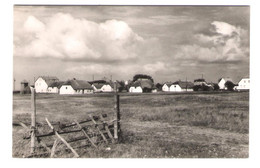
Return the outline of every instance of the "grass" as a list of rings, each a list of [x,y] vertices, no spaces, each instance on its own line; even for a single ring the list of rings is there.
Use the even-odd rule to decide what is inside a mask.
[[[248,158],[249,108],[249,92],[237,92],[225,93],[225,92],[217,94],[212,93],[202,94],[134,94],[130,96],[126,94],[120,96],[121,125],[122,133],[121,140],[119,144],[102,145],[95,149],[91,147],[76,149],[81,157],[94,158],[194,158]],[[113,96],[107,94],[99,96],[74,96],[44,95],[37,95],[37,122],[45,123],[45,117],[52,121],[68,122],[84,118],[91,113],[113,113]],[[13,121],[19,120],[26,123],[30,123],[30,95],[14,95],[13,100]],[[23,140],[22,136],[24,132],[22,128],[13,126],[13,157],[21,157],[29,153],[29,141]],[[72,155],[64,149],[57,157],[71,157]]]

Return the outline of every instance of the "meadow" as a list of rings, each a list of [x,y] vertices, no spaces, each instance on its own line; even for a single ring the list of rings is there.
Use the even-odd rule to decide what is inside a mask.
[[[158,93],[144,94],[129,94],[125,93],[120,95],[121,133],[121,138],[119,144],[102,144],[96,149],[92,147],[76,149],[82,158],[245,158],[249,157],[249,92],[239,92],[205,93],[172,94],[162,94]],[[36,99],[37,122],[41,123],[45,123],[45,117],[52,121],[67,122],[84,118],[89,114],[108,113],[113,112],[114,102],[113,94],[99,94],[79,96],[64,96],[52,94],[37,94]],[[31,108],[30,95],[25,95],[13,94],[13,121],[20,121],[26,123],[30,123]],[[13,126],[13,157],[22,157],[28,154],[30,142],[23,139],[24,129],[19,126]],[[65,151],[57,157],[70,157],[70,155]]]

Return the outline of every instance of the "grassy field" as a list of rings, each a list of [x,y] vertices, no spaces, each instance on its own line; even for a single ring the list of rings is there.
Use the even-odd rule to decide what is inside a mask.
[[[134,95],[124,94],[120,96],[121,124],[122,134],[122,138],[119,144],[100,145],[97,150],[92,147],[76,149],[81,157],[92,158],[192,158],[246,158],[250,155],[248,150],[249,136],[249,92],[239,92],[227,93],[223,92],[218,94],[213,93],[205,94],[144,94]],[[106,113],[113,112],[114,101],[113,96],[107,94],[98,96],[66,96],[41,94],[37,96],[36,107],[37,105],[37,122],[45,123],[45,117],[52,121],[56,121],[67,122],[84,118],[89,114]],[[30,95],[13,95],[13,120],[30,123]],[[30,142],[22,138],[24,131],[22,127],[17,126],[13,126],[13,157],[22,157],[28,154]],[[71,154],[65,152],[56,157],[71,157]]]

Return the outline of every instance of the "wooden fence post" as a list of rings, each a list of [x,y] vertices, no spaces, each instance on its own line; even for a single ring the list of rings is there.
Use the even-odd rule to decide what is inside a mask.
[[[115,81],[114,86],[114,92],[115,90],[114,99],[115,103],[114,108],[115,112],[114,110],[114,121],[115,119],[114,126],[114,138],[117,143],[119,138],[118,134],[120,130],[120,123],[119,125],[120,119],[120,111],[119,100],[119,96],[117,92],[117,86]]]
[[[31,93],[31,148],[30,152],[32,155],[35,151],[35,133],[36,129],[35,131],[36,127],[36,99],[35,90],[36,89],[32,88]]]

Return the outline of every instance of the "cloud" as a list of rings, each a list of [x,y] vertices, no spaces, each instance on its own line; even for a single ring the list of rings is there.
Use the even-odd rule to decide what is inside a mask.
[[[116,20],[108,20],[102,23],[98,23],[84,19],[75,18],[69,14],[61,13],[57,13],[44,23],[33,16],[29,16],[24,23],[23,26],[24,31],[20,31],[15,34],[14,47],[14,56],[37,57],[51,57],[75,60],[73,59],[88,60],[102,59],[105,60],[123,60],[137,57],[136,51],[143,43],[144,39],[134,32],[125,22]],[[28,39],[24,43],[22,39]]]
[[[212,33],[211,35],[199,34],[195,34],[193,38],[195,43],[191,45],[182,45],[179,47],[179,51],[176,55],[177,58],[182,59],[191,59],[195,61],[206,62],[235,62],[240,61],[247,60],[249,56],[248,33],[247,31],[239,27],[234,26],[224,22],[215,21],[210,24],[213,26],[210,30]]]

